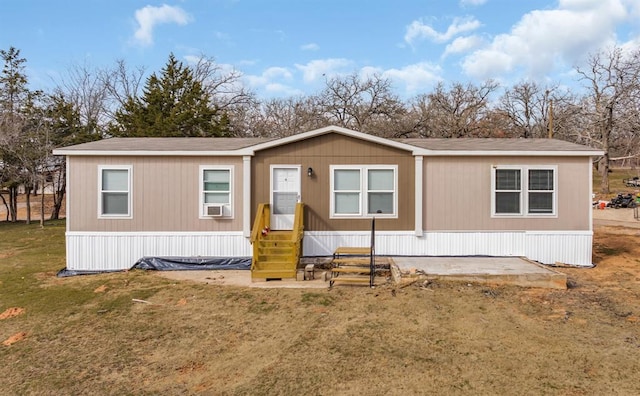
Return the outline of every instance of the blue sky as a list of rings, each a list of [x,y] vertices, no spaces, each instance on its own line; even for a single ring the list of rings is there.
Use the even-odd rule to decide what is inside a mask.
[[[588,54],[611,45],[632,49],[640,48],[640,0],[424,0],[420,1],[300,0],[177,0],[173,1],[129,0],[0,0],[0,48],[16,47],[27,60],[27,72],[33,88],[50,88],[60,81],[71,66],[84,64],[97,68],[113,66],[117,59],[124,59],[130,67],[145,66],[149,72],[161,70],[171,52],[186,63],[202,54],[212,57],[223,67],[241,72],[244,84],[261,98],[284,97],[318,92],[327,77],[357,72],[361,74],[378,73],[392,80],[395,91],[402,99],[430,91],[438,81],[479,83],[491,77],[507,86],[523,80],[576,85],[574,66],[583,64]]]

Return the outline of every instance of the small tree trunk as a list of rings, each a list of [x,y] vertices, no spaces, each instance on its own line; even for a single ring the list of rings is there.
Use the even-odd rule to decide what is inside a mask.
[[[42,189],[40,199],[41,203],[40,218],[40,223],[41,227],[44,227],[45,215],[45,177],[43,172]]]
[[[9,209],[10,221],[12,222],[16,222],[17,220],[17,204],[18,186],[16,185],[11,185],[9,188]]]
[[[26,224],[30,224],[31,220],[31,201],[30,203],[31,188],[29,187],[30,188],[25,188],[26,196]]]
[[[602,126],[602,143],[603,147],[604,155],[602,159],[602,173],[601,192],[606,194],[610,193],[609,184],[609,175],[608,175],[610,167],[609,146],[611,134],[613,130],[613,105],[614,104],[610,103],[605,110],[606,111],[604,123]]]
[[[64,199],[66,187],[66,167],[63,166],[57,176],[58,180],[56,184],[54,182],[53,195],[54,202],[50,220],[59,219],[59,215],[60,213],[62,204]]]
[[[9,206],[6,200],[2,194],[0,192],[0,199],[2,199],[2,201],[6,209],[6,219],[5,221],[9,222],[9,212],[10,214]]]

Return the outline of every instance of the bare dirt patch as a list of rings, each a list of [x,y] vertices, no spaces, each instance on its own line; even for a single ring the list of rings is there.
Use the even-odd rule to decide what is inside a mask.
[[[11,336],[1,343],[5,346],[9,346],[14,344],[20,341],[22,341],[27,338],[27,333],[23,332],[19,332]]]
[[[31,216],[31,221],[39,221],[42,206],[41,203],[41,196],[30,196]],[[17,218],[19,221],[23,221],[27,219],[27,212],[26,195],[22,194],[17,197]],[[45,194],[45,218],[48,219],[52,212],[53,208],[53,196],[50,194]],[[5,221],[7,214],[7,209],[0,199],[0,220]],[[60,218],[64,218],[66,215],[65,197],[60,212]],[[7,194],[5,194],[5,199],[8,200]]]
[[[24,308],[18,307],[13,307],[6,309],[4,312],[0,313],[0,320],[2,320],[14,317],[22,314],[25,312]]]

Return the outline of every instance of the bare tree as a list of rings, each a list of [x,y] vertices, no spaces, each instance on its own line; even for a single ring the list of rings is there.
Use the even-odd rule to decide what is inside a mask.
[[[107,93],[104,110],[108,121],[114,120],[115,113],[118,109],[125,105],[130,98],[138,97],[140,90],[146,71],[145,67],[138,67],[130,70],[124,60],[116,60],[114,68],[100,70],[97,74],[100,83]]]
[[[102,137],[106,130],[106,126],[112,118],[113,111],[112,102],[114,93],[112,76],[115,72],[93,68],[85,63],[81,65],[73,65],[68,69],[66,74],[58,84],[54,91],[55,95],[64,97],[65,101],[73,104],[79,113],[81,118],[81,122],[85,125],[97,135]]]
[[[634,129],[638,124],[637,112],[632,110],[637,107],[637,102],[640,97],[640,49],[630,53],[625,53],[619,48],[612,49],[591,55],[586,68],[576,68],[581,80],[585,83],[588,93],[583,101],[583,110],[589,122],[589,128],[585,130],[583,139],[591,144],[600,147],[605,153],[599,163],[599,169],[602,175],[601,192],[609,193],[609,180],[608,176],[611,153],[619,149],[616,143],[623,140],[624,132]]]
[[[354,73],[343,77],[335,77],[328,80],[325,88],[316,98],[318,105],[322,110],[323,117],[330,123],[368,133],[386,135],[392,132],[384,132],[396,120],[400,119],[406,112],[402,103],[392,91],[391,81],[376,74],[363,78]]]
[[[559,137],[568,138],[572,132],[570,127],[574,117],[578,114],[579,110],[575,103],[575,96],[568,90],[563,90],[556,86],[543,87],[534,82],[521,82],[506,90],[499,102],[498,109],[509,118],[508,136],[527,138],[541,138],[555,135]]]
[[[214,108],[223,113],[229,118],[230,128],[234,134],[238,135],[242,133],[242,118],[235,115],[241,115],[257,104],[255,94],[247,89],[242,82],[242,73],[234,68],[224,66],[216,62],[214,58],[201,54],[195,63],[189,64],[195,80],[200,82],[211,99],[211,104]]]
[[[484,124],[482,120],[490,109],[489,104],[490,95],[498,89],[498,82],[490,80],[479,86],[471,84],[464,85],[459,83],[453,83],[448,91],[443,83],[439,83],[431,93],[418,97],[422,103],[416,104],[422,109],[424,124],[421,134],[426,137],[472,137],[485,135],[481,128]]]
[[[293,135],[305,131],[321,127],[328,123],[322,117],[321,109],[318,108],[315,98],[311,97],[291,97],[289,98],[276,98],[268,100],[259,105],[254,107],[250,115],[251,121],[247,128],[250,132],[252,136],[275,137],[281,137]]]

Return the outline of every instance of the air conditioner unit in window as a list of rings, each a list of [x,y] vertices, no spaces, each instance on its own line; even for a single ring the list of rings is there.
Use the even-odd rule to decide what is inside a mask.
[[[222,217],[223,215],[224,209],[224,205],[207,205],[206,208],[206,212],[207,216],[218,217]]]

